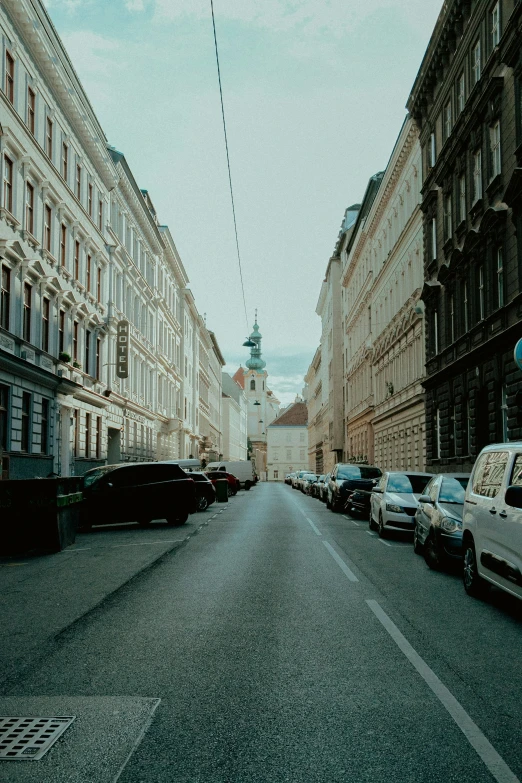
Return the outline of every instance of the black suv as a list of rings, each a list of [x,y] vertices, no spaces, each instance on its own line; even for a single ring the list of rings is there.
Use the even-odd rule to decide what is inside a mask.
[[[327,497],[326,501],[327,507],[333,511],[340,511],[344,508],[348,495],[355,490],[371,490],[377,480],[381,477],[382,473],[379,468],[372,466],[353,464],[339,463],[335,465],[330,477],[327,488]]]

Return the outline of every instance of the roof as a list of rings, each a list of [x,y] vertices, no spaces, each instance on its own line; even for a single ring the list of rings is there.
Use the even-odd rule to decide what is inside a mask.
[[[244,370],[242,366],[241,365],[233,376],[232,376],[234,381],[243,389],[244,389]]]
[[[293,404],[288,408],[268,426],[270,427],[279,426],[307,426],[308,420],[308,414],[307,405],[301,401]]]

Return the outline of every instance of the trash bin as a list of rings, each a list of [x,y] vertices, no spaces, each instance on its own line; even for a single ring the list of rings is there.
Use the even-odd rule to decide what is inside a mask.
[[[58,552],[74,543],[83,499],[81,477],[58,478],[44,479],[17,479],[0,481],[0,555],[11,555],[34,550],[45,552]]]
[[[215,483],[216,491],[216,502],[228,502],[228,488],[229,484],[227,479],[217,479]]]

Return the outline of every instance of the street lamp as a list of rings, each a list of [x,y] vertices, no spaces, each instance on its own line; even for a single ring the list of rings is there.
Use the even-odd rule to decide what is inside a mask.
[[[243,342],[243,347],[250,347],[248,348],[256,347],[256,343],[251,340],[247,337],[244,343]]]
[[[252,404],[255,406],[259,406],[262,404],[257,400]]]

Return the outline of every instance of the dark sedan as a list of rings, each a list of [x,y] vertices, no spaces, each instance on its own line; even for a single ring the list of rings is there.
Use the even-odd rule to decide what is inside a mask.
[[[333,511],[340,511],[344,508],[349,495],[354,491],[358,489],[371,490],[375,483],[375,479],[379,479],[382,475],[381,469],[373,466],[355,464],[339,463],[334,466],[327,488],[327,507]]]
[[[418,555],[423,553],[429,568],[439,569],[451,561],[462,557],[462,521],[465,492],[469,478],[469,474],[443,474],[432,477],[419,500],[419,506],[415,515],[414,542],[414,550]]]
[[[216,491],[214,485],[205,472],[187,471],[187,477],[192,479],[195,483],[195,488],[197,508],[198,511],[203,511],[216,500]]]

